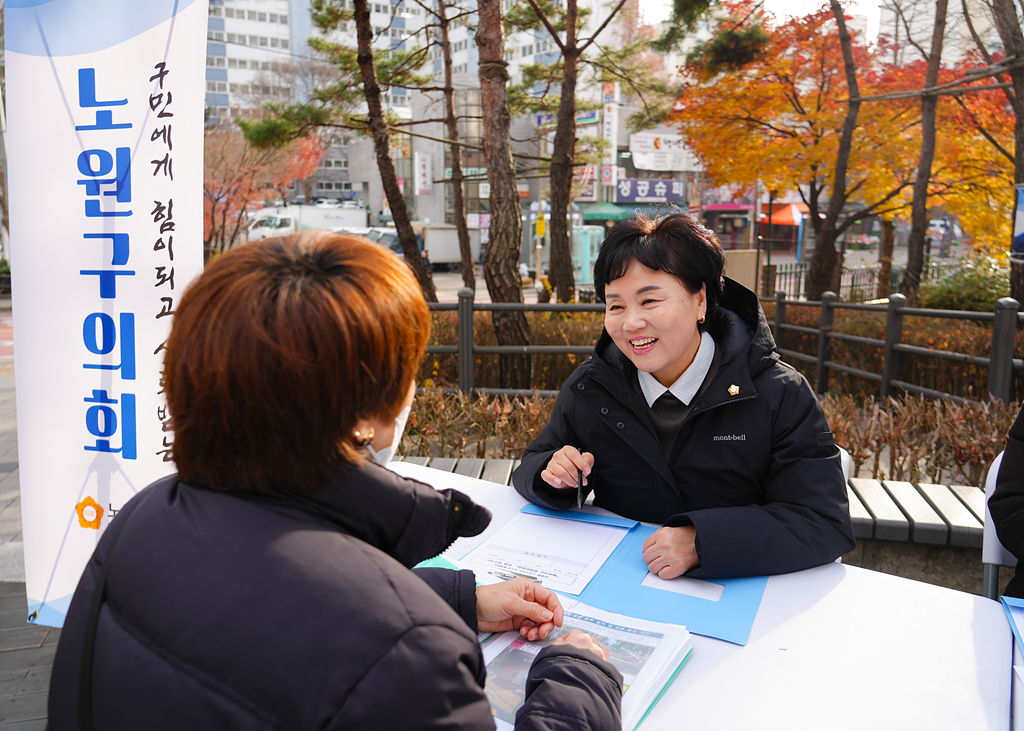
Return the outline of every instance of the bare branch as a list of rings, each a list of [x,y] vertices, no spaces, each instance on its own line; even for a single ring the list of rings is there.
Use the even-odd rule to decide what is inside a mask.
[[[579,49],[580,56],[590,46],[618,13],[627,0],[620,0],[619,2],[609,14],[605,20],[593,34]],[[534,3],[531,1],[531,5]]]

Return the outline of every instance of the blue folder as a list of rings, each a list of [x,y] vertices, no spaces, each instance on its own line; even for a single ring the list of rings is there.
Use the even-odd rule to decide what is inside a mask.
[[[622,526],[630,531],[578,597],[585,604],[622,615],[660,622],[685,625],[690,632],[742,645],[746,643],[768,580],[767,576],[732,579],[716,579],[713,583],[722,585],[724,589],[718,602],[640,585],[649,571],[642,558],[642,544],[657,528],[645,526],[636,521],[575,511],[557,511],[530,504],[523,507],[521,512],[566,520],[576,520]]]

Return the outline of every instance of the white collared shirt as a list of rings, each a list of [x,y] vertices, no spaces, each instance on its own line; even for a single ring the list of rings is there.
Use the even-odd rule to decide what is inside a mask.
[[[646,400],[651,407],[668,390],[685,405],[689,405],[706,377],[714,358],[716,346],[712,336],[705,330],[702,334],[700,345],[692,363],[671,386],[665,387],[650,373],[638,370],[638,379]]]

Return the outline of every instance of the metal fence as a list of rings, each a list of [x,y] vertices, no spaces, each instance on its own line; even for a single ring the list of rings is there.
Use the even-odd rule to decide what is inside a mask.
[[[879,384],[879,396],[884,399],[896,388],[912,393],[964,403],[978,403],[972,400],[898,380],[901,353],[927,356],[988,368],[987,391],[992,397],[1005,403],[1009,403],[1014,370],[1024,370],[1024,361],[1013,357],[1016,328],[1021,317],[1017,300],[1010,298],[998,299],[993,313],[986,313],[906,307],[906,298],[899,294],[890,295],[887,306],[837,302],[835,293],[825,292],[822,301],[787,300],[785,292],[779,291],[774,298],[760,298],[762,302],[774,302],[776,307],[773,328],[777,341],[781,340],[780,334],[786,330],[816,336],[818,340],[816,355],[779,348],[779,353],[787,358],[815,364],[815,389],[819,394],[828,391],[829,372],[833,370],[860,377]],[[993,323],[990,357],[920,347],[902,343],[905,316],[952,319]],[[834,312],[840,309],[880,312],[887,312],[885,340],[833,332]],[[832,340],[838,340],[883,348],[883,372],[875,373],[837,363],[830,359]],[[786,324],[787,307],[821,307],[819,326],[815,328]]]
[[[843,267],[839,299],[848,302],[862,302],[875,299],[877,295],[877,286],[882,264],[873,264],[854,267]],[[775,265],[775,287],[768,291],[784,291],[799,299],[805,296],[809,262],[789,262]],[[949,275],[960,267],[960,261],[952,259],[935,259],[927,261],[922,269],[921,282],[936,280]],[[889,292],[899,291],[905,275],[906,267],[893,263],[890,274]]]
[[[781,333],[788,330],[817,337],[817,351],[815,355],[779,348],[780,354],[787,358],[815,364],[814,387],[819,394],[828,391],[829,371],[840,371],[878,383],[880,397],[886,398],[895,387],[911,393],[963,402],[972,400],[898,380],[900,354],[924,355],[988,368],[987,391],[998,400],[1009,403],[1014,371],[1024,370],[1024,360],[1013,358],[1016,328],[1022,320],[1018,302],[1011,298],[999,299],[992,313],[912,308],[906,307],[906,298],[899,294],[890,295],[887,306],[839,302],[833,292],[825,292],[822,301],[788,300],[784,291],[777,291],[775,297],[758,299],[775,304],[775,317],[771,324],[777,341],[781,341]],[[463,287],[458,294],[458,304],[429,304],[432,311],[457,311],[457,345],[428,345],[427,352],[433,354],[458,354],[459,388],[450,390],[467,394],[526,395],[534,392],[527,390],[474,387],[474,356],[478,354],[518,355],[547,354],[591,355],[594,345],[566,346],[479,346],[474,343],[473,313],[480,311],[572,312],[604,312],[604,306],[599,304],[560,304],[474,303],[472,290]],[[987,357],[925,348],[902,343],[905,316],[929,317],[993,323],[991,355]],[[833,332],[834,312],[840,309],[887,313],[886,338],[882,340]],[[883,348],[883,373],[874,373],[831,361],[831,344],[834,339]],[[821,307],[820,321],[817,328],[793,325],[785,322],[788,307]],[[556,396],[557,390],[540,390],[539,395]]]

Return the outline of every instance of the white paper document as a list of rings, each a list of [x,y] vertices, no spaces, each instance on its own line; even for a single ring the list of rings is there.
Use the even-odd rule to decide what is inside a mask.
[[[611,525],[529,514],[521,512],[493,536],[460,560],[461,566],[505,578],[523,576],[539,582],[547,588],[574,595],[580,593],[627,534],[628,528]]]
[[[716,602],[720,600],[725,588],[723,584],[682,576],[667,580],[661,578],[655,574],[648,573],[641,582],[643,586],[685,595]]]

